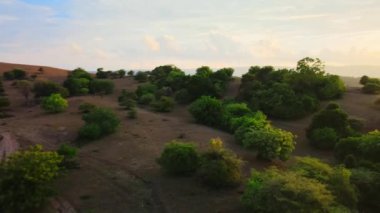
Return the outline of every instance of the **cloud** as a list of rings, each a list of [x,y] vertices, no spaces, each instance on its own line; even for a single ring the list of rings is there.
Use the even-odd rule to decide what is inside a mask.
[[[152,36],[144,36],[144,42],[145,44],[149,49],[150,50],[155,52],[160,50],[160,43]]]

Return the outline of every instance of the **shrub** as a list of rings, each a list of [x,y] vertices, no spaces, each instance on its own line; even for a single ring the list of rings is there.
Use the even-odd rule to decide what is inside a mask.
[[[180,103],[181,104],[187,104],[191,102],[191,95],[190,95],[188,90],[186,89],[182,89],[178,91],[174,94],[176,102]]]
[[[86,124],[82,127],[80,128],[79,133],[79,139],[90,140],[95,140],[101,138],[102,134],[102,131],[99,125],[92,123],[94,124]]]
[[[164,150],[161,154],[160,158],[157,159],[157,161],[161,166],[164,171],[170,174],[175,175],[187,175],[191,174],[195,172],[199,166],[199,156],[193,144],[186,143],[175,141],[173,141],[167,144],[166,143]]]
[[[134,79],[140,83],[145,82],[149,81],[148,80],[148,73],[139,71],[139,72],[136,73],[134,77]]]
[[[296,159],[296,163],[291,169],[295,172],[307,178],[314,179],[322,183],[327,185],[328,188],[332,193],[335,197],[336,202],[344,206],[353,210],[356,209],[357,199],[357,195],[355,191],[353,186],[350,181],[350,171],[340,166],[333,168],[329,165],[320,161],[319,159],[308,157],[303,158],[299,157]]]
[[[134,119],[137,118],[137,111],[135,107],[134,107],[129,110],[127,116],[128,114],[128,118]]]
[[[359,212],[375,212],[375,210],[380,208],[380,202],[379,204],[380,196],[379,192],[380,190],[380,173],[363,168],[360,168],[351,170],[352,172],[350,179],[357,189],[359,194],[359,200],[358,204]]]
[[[257,157],[261,159],[268,160],[272,160],[278,158],[284,161],[290,158],[290,154],[295,150],[295,140],[294,142],[295,137],[292,133],[279,129],[271,127],[272,128],[264,128],[260,129],[250,128],[245,132],[243,138],[242,143],[244,147],[257,151]]]
[[[63,161],[62,161],[60,166],[67,169],[71,169],[76,168],[78,167],[78,163],[75,160],[75,158],[77,154],[78,149],[75,147],[71,146],[67,144],[62,144],[57,151],[58,154],[63,157]]]
[[[326,127],[324,128],[314,129],[311,134],[310,140],[312,145],[317,148],[322,149],[332,149],[336,146],[335,145],[339,138],[337,134],[334,129]]]
[[[144,105],[148,105],[155,101],[155,97],[154,94],[150,93],[147,93],[143,95],[139,98],[139,103]]]
[[[335,206],[334,197],[325,185],[315,180],[304,177],[303,176],[293,172],[283,172],[275,168],[270,168],[263,172],[253,171],[251,176],[248,181],[246,188],[242,197],[242,203],[252,211],[255,212],[266,212],[270,213],[281,212],[330,212],[332,207]]]
[[[90,79],[86,78],[81,78],[69,77],[68,79],[64,81],[64,85],[69,91],[70,95],[74,95],[72,96],[79,95],[85,95],[89,93]]]
[[[99,94],[101,95],[112,94],[114,90],[114,82],[111,80],[99,79],[95,79],[91,81],[89,89],[92,94]]]
[[[3,75],[4,79],[9,80],[21,80],[26,78],[26,72],[24,70],[20,69],[13,69],[12,71],[4,72]]]
[[[120,121],[112,110],[105,108],[97,108],[88,113],[83,115],[83,117],[82,117],[85,122],[85,124],[81,129],[79,133],[79,138],[81,139],[94,140],[106,135],[108,135],[115,132],[117,128],[119,125]]]
[[[10,102],[8,98],[6,97],[1,97],[0,95],[0,110],[4,108],[6,108],[10,106]]]
[[[198,123],[205,124],[205,125],[217,127],[221,124],[223,111],[223,106],[220,100],[217,99],[209,96],[202,96],[202,97],[198,99],[190,105],[189,111]]]
[[[53,94],[43,99],[42,105],[41,105],[44,110],[50,113],[57,113],[62,112],[66,110],[68,106],[68,102],[59,94]]]
[[[136,105],[136,101],[134,100],[138,98],[137,97],[135,93],[131,92],[129,92],[123,89],[121,94],[118,98],[119,105],[122,107],[123,107],[128,110],[134,108]]]
[[[140,97],[145,94],[154,94],[157,90],[157,86],[153,84],[149,83],[145,83],[147,84],[139,85],[136,91],[137,96]]]
[[[368,83],[364,85],[362,89],[363,92],[367,94],[379,94],[380,92],[380,84],[376,83]]]
[[[380,163],[380,131],[374,131],[368,133],[364,135],[354,137],[350,137],[342,139],[338,142],[335,148],[335,155],[339,161],[343,161],[347,155],[353,155],[358,161],[363,160],[372,162],[376,163]]]
[[[201,156],[201,164],[198,174],[203,183],[211,187],[217,188],[237,186],[241,182],[242,176],[241,171],[242,161],[232,151],[224,149],[222,141],[219,139],[211,139],[210,144],[210,149]]]
[[[170,97],[162,96],[161,98],[153,102],[152,103],[151,105],[155,111],[160,112],[168,112],[172,111],[175,105],[175,101]]]
[[[350,136],[352,134],[352,130],[350,126],[348,115],[339,107],[335,104],[329,104],[331,105],[326,106],[328,107],[317,114],[313,117],[312,122],[308,128],[307,133],[308,138],[310,139],[312,135],[312,133],[315,129],[328,128],[334,129],[339,138]]]
[[[79,107],[79,111],[82,113],[88,113],[95,109],[96,108],[96,104],[95,106],[94,104],[85,102],[86,103],[82,103]]]
[[[49,197],[53,195],[51,186],[52,182],[59,174],[59,165],[63,159],[55,152],[47,151],[43,151],[42,146],[38,145],[23,151],[19,151],[13,154],[6,160],[0,164],[0,192],[1,190],[0,202],[1,210],[5,212],[30,212],[42,206],[46,202]]]
[[[55,93],[57,93],[61,95],[63,97],[67,97],[69,96],[69,92],[67,89],[60,85],[54,82],[46,80],[40,80],[35,82],[33,88],[33,92],[35,93],[35,97],[47,97]]]

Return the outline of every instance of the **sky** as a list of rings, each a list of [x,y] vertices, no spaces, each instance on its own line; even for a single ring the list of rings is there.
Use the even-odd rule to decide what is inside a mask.
[[[183,69],[208,65],[212,67],[243,67],[253,65],[295,66],[297,61],[307,56],[321,58],[328,66],[346,66],[357,65],[380,66],[380,0],[186,0],[20,0],[0,0],[0,61],[18,63],[46,65],[71,69],[77,67],[93,70],[101,66],[107,69],[151,69],[159,65],[174,64]]]

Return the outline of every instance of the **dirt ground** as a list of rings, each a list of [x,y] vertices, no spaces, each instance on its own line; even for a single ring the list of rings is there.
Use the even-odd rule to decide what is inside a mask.
[[[253,154],[236,144],[232,135],[221,131],[194,123],[185,106],[178,106],[172,113],[157,113],[139,107],[137,119],[133,120],[126,118],[127,113],[119,108],[117,102],[117,97],[122,89],[134,90],[138,84],[129,78],[115,80],[116,90],[113,95],[103,97],[93,96],[73,97],[68,99],[70,107],[66,112],[58,114],[47,114],[42,111],[39,106],[25,107],[23,97],[11,86],[11,82],[5,82],[5,89],[11,100],[13,117],[0,120],[0,133],[7,132],[13,135],[22,148],[35,144],[43,144],[46,149],[56,149],[60,144],[74,142],[79,128],[84,125],[77,107],[84,101],[111,108],[117,113],[122,122],[118,131],[114,134],[81,147],[78,157],[81,169],[73,170],[59,179],[57,186],[60,197],[72,205],[79,212],[204,212],[243,212],[239,202],[243,188],[219,190],[212,190],[200,184],[195,177],[179,178],[169,177],[162,173],[155,159],[160,155],[165,143],[181,136],[186,140],[196,144],[200,150],[206,149],[211,138],[220,137],[224,142],[226,146],[234,151],[245,161],[244,172],[247,178],[251,168],[262,169],[271,164],[258,161]],[[350,88],[344,98],[337,101],[350,114],[365,121],[366,130],[380,128],[380,113],[371,106],[375,99],[380,96],[362,95],[358,88]],[[307,155],[314,156],[327,160],[332,160],[332,153],[319,151],[310,147],[305,139],[304,131],[312,118],[308,117],[294,122],[272,121],[275,126],[291,131],[298,135],[296,151],[294,155]],[[228,96],[232,97],[237,91],[238,83],[234,81],[228,92]],[[45,212],[53,212],[51,206]],[[57,82],[63,80],[56,77]]]

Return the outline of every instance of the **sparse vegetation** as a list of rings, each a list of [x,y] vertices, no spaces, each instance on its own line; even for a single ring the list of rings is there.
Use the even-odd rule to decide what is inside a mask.
[[[89,86],[90,92],[90,93],[99,95],[103,95],[112,94],[114,90],[114,82],[110,80],[100,79],[95,79],[91,81]]]

